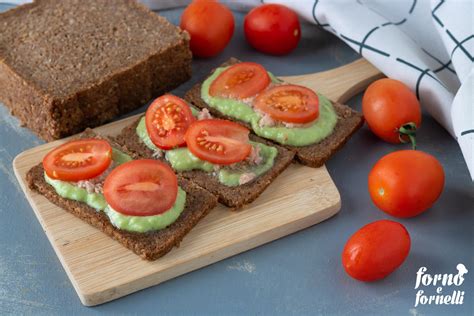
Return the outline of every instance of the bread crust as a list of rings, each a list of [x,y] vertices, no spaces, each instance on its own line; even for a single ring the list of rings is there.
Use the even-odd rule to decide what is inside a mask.
[[[86,128],[98,126],[145,104],[151,99],[177,87],[191,77],[191,63],[192,57],[189,47],[189,35],[134,0],[116,0],[113,6],[105,0],[82,0],[78,3],[67,1],[42,0],[15,8],[0,14],[0,87],[0,99],[21,122],[43,139],[48,141],[65,137],[80,132]],[[68,26],[69,21],[80,23],[80,27]],[[77,33],[75,29],[81,29],[83,33]],[[146,26],[145,30],[140,29],[141,25]],[[88,16],[95,14],[93,19]]]

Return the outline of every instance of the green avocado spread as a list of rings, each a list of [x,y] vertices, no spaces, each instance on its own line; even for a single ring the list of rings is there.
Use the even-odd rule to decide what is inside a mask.
[[[176,200],[173,206],[168,210],[162,214],[150,216],[130,216],[124,215],[114,210],[108,205],[104,211],[108,216],[112,224],[118,228],[129,231],[139,232],[142,233],[150,231],[163,229],[175,222],[184,209],[186,200],[186,192],[179,187],[178,188],[178,192]]]
[[[283,125],[273,126],[261,126],[260,122],[262,115],[253,110],[253,108],[247,104],[238,100],[213,97],[209,95],[209,88],[211,84],[227,67],[222,67],[216,69],[212,75],[203,82],[201,90],[201,98],[210,106],[217,109],[222,113],[236,119],[250,124],[255,133],[262,137],[273,140],[281,144],[295,146],[307,146],[319,142],[331,134],[337,122],[337,115],[330,101],[322,95],[318,93],[319,101],[319,116],[315,121],[301,126],[287,127]],[[269,75],[273,83],[280,83],[270,72]]]
[[[175,203],[171,209],[159,215],[151,216],[130,216],[122,214],[112,209],[107,203],[102,193],[90,193],[85,189],[77,186],[70,182],[53,179],[44,174],[45,181],[53,187],[58,195],[64,198],[73,200],[85,203],[98,211],[105,211],[113,225],[120,229],[136,232],[144,232],[162,229],[173,223],[179,216],[184,209],[186,198],[186,193],[182,189],[178,187],[178,195]],[[117,166],[128,161],[132,160],[130,156],[113,148],[112,159]]]
[[[190,152],[188,148],[185,147],[172,149],[163,151],[166,159],[171,165],[174,170],[180,172],[194,170],[202,170],[206,172],[216,172],[219,182],[227,186],[237,186],[241,184],[241,177],[246,174],[250,177],[255,178],[261,175],[271,169],[278,152],[276,148],[259,143],[253,142],[249,142],[254,146],[258,146],[260,150],[260,156],[262,157],[262,161],[258,164],[254,165],[249,164],[245,169],[222,167],[218,168],[218,166],[206,161],[201,160]],[[139,137],[148,148],[154,151],[159,150],[152,142],[147,132],[144,117],[142,117],[137,126],[136,131]]]
[[[55,190],[57,194],[64,198],[65,198],[85,203],[89,206],[99,211],[105,209],[107,203],[103,195],[99,193],[87,193],[86,189],[80,188],[69,182],[53,179],[49,177],[44,172],[44,177],[46,182],[52,186]]]
[[[187,147],[183,147],[181,148],[177,148],[170,150],[166,150],[165,156],[166,160],[170,163],[173,169],[179,172],[194,170],[202,170],[206,172],[212,172],[214,169],[214,165],[211,163],[200,159],[191,153]]]
[[[230,168],[223,168],[219,169],[218,176],[219,181],[224,184],[228,186],[237,186],[241,184],[241,180],[243,175],[245,174],[253,178],[255,178],[263,174],[269,170],[273,167],[274,161],[279,151],[274,147],[269,146],[259,143],[253,142],[249,142],[254,146],[258,146],[260,149],[260,155],[262,159],[261,163],[254,165],[249,165],[246,169],[242,170],[238,168],[234,169]]]

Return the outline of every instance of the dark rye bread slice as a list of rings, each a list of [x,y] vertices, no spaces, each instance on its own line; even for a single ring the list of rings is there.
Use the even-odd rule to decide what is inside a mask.
[[[178,247],[181,241],[188,232],[217,205],[217,200],[215,196],[184,178],[178,177],[178,182],[180,186],[187,194],[185,207],[179,218],[172,224],[166,228],[158,231],[145,233],[137,233],[121,230],[112,225],[107,216],[104,212],[98,212],[84,203],[60,197],[56,192],[53,187],[46,182],[44,178],[44,170],[42,164],[38,164],[27,173],[27,181],[30,189],[38,192],[44,196],[50,201],[100,230],[126,247],[131,250],[142,258],[148,260],[155,260],[169,252],[174,247]],[[90,132],[82,134],[82,137],[97,137]],[[112,142],[113,147],[124,150]]]
[[[274,144],[272,144],[254,135],[251,135],[251,140],[259,142],[276,147],[278,150],[278,154],[271,169],[251,182],[235,187],[230,187],[223,184],[218,181],[217,177],[200,170],[195,170],[182,172],[179,174],[190,180],[218,197],[219,202],[233,209],[238,209],[254,201],[270,184],[277,176],[285,170],[292,161],[294,157],[294,153]],[[124,128],[120,134],[113,139],[124,148],[133,158],[154,158],[153,153],[140,139],[135,131],[139,121],[139,119],[129,126]],[[167,162],[164,158],[160,160]]]
[[[332,134],[318,143],[307,146],[303,146],[299,147],[286,145],[280,145],[295,153],[295,158],[303,164],[312,167],[320,167],[347,142],[352,135],[363,125],[364,121],[362,114],[353,110],[348,106],[337,103],[332,103],[338,116],[338,121]],[[217,110],[207,105],[201,97],[201,84],[197,84],[186,93],[184,99],[195,106],[200,109],[207,108],[212,115],[216,117],[232,120],[244,125],[251,129],[250,125],[244,122],[236,120],[223,114]],[[232,65],[240,62],[238,59],[232,58],[220,66],[221,67]]]
[[[21,122],[45,140],[57,139],[80,132],[86,128],[100,125],[120,115],[142,106],[151,99],[178,86],[190,78],[192,57],[189,47],[189,35],[134,0],[72,0],[68,1],[52,0],[38,0],[34,2],[17,7],[0,14],[0,99]]]

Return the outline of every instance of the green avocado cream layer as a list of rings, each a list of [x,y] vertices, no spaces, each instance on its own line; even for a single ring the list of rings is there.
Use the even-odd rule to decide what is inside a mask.
[[[260,155],[262,158],[262,162],[257,165],[251,165],[243,170],[234,169],[230,168],[221,168],[218,173],[218,178],[220,182],[228,186],[236,186],[240,185],[240,179],[243,174],[252,174],[255,178],[263,174],[269,170],[273,167],[274,161],[279,151],[274,147],[269,146],[259,143],[253,142],[249,142],[254,146],[258,146],[260,149]]]
[[[45,181],[53,187],[58,195],[65,198],[85,203],[89,206],[99,211],[105,209],[107,203],[103,195],[99,193],[89,193],[84,189],[76,186],[68,182],[63,181],[49,178],[45,172],[44,175]]]
[[[258,146],[260,149],[260,154],[262,158],[262,162],[257,165],[249,165],[249,167],[244,170],[238,169],[240,170],[223,167],[219,168],[216,172],[219,182],[227,186],[236,186],[240,185],[241,176],[246,173],[257,177],[271,169],[278,152],[276,148],[259,143],[253,142],[249,142],[254,146]],[[194,170],[202,170],[206,172],[214,172],[216,165],[200,159],[191,153],[186,147],[183,147],[164,151],[166,160],[169,162],[174,170],[180,172]],[[146,146],[152,150],[156,151],[158,149],[152,142],[147,132],[144,117],[142,117],[136,129],[137,134]]]
[[[88,193],[85,189],[80,188],[69,182],[53,179],[44,174],[45,181],[53,187],[58,195],[64,198],[73,200],[85,203],[98,211],[105,211],[109,218],[112,224],[118,228],[129,231],[138,232],[144,232],[154,230],[158,230],[167,227],[175,221],[183,211],[186,199],[186,194],[182,189],[178,187],[178,195],[174,206],[169,210],[159,215],[151,216],[128,216],[117,212],[110,207],[101,193]],[[132,160],[132,158],[119,150],[113,149],[112,160],[118,165]]]
[[[319,101],[319,117],[313,122],[308,124],[303,127],[267,126],[260,127],[259,122],[262,116],[256,112],[248,105],[237,100],[209,96],[209,88],[211,84],[227,67],[221,67],[216,69],[212,75],[203,82],[201,90],[201,98],[210,106],[217,109],[222,113],[236,119],[250,124],[255,133],[262,137],[273,140],[281,144],[295,146],[307,146],[319,142],[331,134],[337,122],[337,115],[330,101],[322,95],[318,93]],[[280,82],[269,72],[272,82],[276,83]]]
[[[186,192],[179,187],[178,188],[178,192],[176,200],[173,206],[168,210],[162,214],[150,216],[130,216],[124,215],[114,210],[108,205],[104,210],[113,225],[118,228],[123,230],[143,233],[146,232],[163,229],[175,222],[179,216],[180,216],[184,209],[186,201]]]

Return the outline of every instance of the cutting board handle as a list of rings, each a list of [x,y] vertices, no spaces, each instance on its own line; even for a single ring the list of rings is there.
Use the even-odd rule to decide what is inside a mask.
[[[310,74],[281,77],[284,81],[309,87],[313,90],[320,92],[335,102],[344,103],[353,96],[363,91],[369,84],[378,79],[384,77],[383,73],[372,65],[365,58],[361,58],[353,62],[343,66],[326,71]]]

